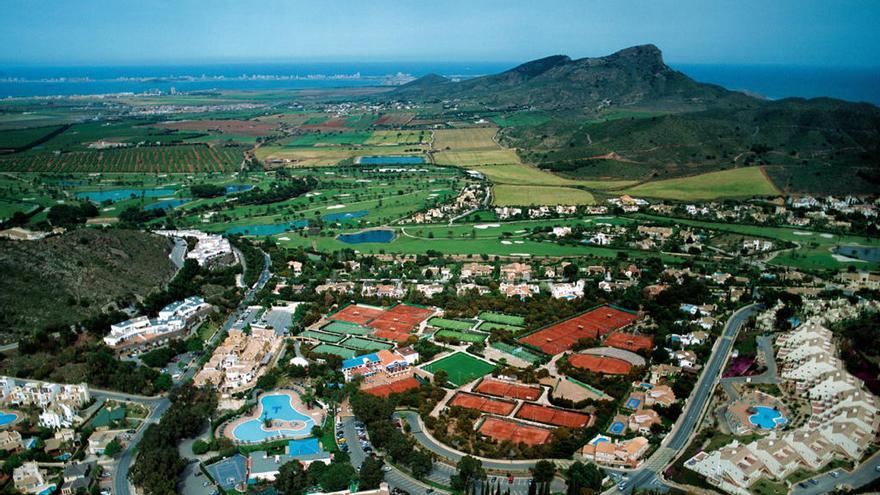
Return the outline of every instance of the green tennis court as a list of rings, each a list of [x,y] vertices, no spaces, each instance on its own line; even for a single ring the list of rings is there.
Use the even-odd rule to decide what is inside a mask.
[[[493,322],[485,321],[477,328],[482,331],[489,332],[496,330],[500,330],[515,334],[524,330],[524,327]]]
[[[543,361],[541,356],[522,347],[517,347],[501,342],[494,342],[490,344],[492,347],[532,364],[538,363]]]
[[[453,330],[470,330],[476,323],[462,320],[448,319],[439,317],[435,317],[428,320],[428,324],[437,328]]]
[[[373,334],[373,329],[352,323],[337,321],[333,321],[321,328],[322,331],[326,331],[343,335],[352,335],[365,336]]]
[[[354,350],[332,344],[321,344],[312,349],[312,352],[324,354],[330,354],[339,356],[345,359],[351,358],[356,356],[357,352]]]
[[[478,316],[481,320],[510,325],[520,326],[521,327],[525,325],[524,317],[493,312],[485,311]]]
[[[341,341],[344,337],[339,335],[308,330],[300,333],[299,336],[306,338],[310,338],[318,340],[322,342],[337,343]]]
[[[447,372],[449,381],[456,386],[460,386],[490,373],[495,369],[494,365],[469,355],[462,352],[457,352],[438,360],[430,363],[422,367],[428,372],[433,373],[441,369]]]
[[[393,344],[380,342],[375,341],[358,337],[351,337],[343,342],[342,344],[348,347],[354,348],[359,350],[376,351],[386,349],[384,350],[389,350],[395,346]]]
[[[454,339],[461,341],[473,343],[479,343],[484,342],[488,335],[468,332],[459,332],[459,331],[443,329],[434,334],[435,337],[442,337]]]

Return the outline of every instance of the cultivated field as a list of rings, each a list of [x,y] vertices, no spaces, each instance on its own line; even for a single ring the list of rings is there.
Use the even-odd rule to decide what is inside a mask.
[[[407,130],[397,131],[376,131],[363,143],[369,145],[383,146],[394,145],[410,145],[429,144],[432,138],[430,131],[411,131]]]
[[[230,120],[209,120],[192,120],[165,122],[158,125],[160,127],[180,131],[194,131],[217,132],[228,134],[237,134],[251,136],[263,136],[271,134],[275,131],[276,126],[270,123],[254,121],[229,119]]]
[[[446,150],[489,150],[498,149],[499,145],[493,139],[498,129],[494,127],[481,127],[479,128],[445,129],[434,131],[434,148],[441,151]]]
[[[243,147],[212,147],[194,144],[192,145],[132,147],[102,150],[78,151],[58,154],[52,153],[28,153],[11,155],[0,157],[0,170],[16,172],[63,172],[68,173],[85,172],[150,173],[165,172],[174,173],[221,172],[236,170],[243,160]]]
[[[728,198],[758,196],[772,196],[780,194],[779,190],[768,180],[760,167],[746,167],[681,178],[663,180],[646,183],[621,191],[634,196],[681,200],[708,200],[720,198]]]
[[[493,187],[493,204],[501,206],[528,205],[572,205],[595,204],[594,196],[586,191],[568,187],[514,185],[500,184]]]

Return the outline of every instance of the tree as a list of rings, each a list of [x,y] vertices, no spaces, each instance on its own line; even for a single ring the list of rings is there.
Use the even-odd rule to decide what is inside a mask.
[[[448,374],[446,370],[441,369],[434,372],[434,381],[435,385],[441,386],[446,384],[448,380]]]
[[[359,473],[359,490],[369,490],[378,488],[384,478],[384,474],[382,469],[384,464],[383,462],[372,457],[367,457],[362,464]]]
[[[533,479],[538,489],[540,489],[541,493],[549,493],[550,484],[554,478],[556,471],[556,467],[554,463],[546,460],[542,460],[537,462],[534,468],[532,469]]]
[[[115,438],[110,441],[107,445],[104,450],[104,454],[109,457],[113,457],[120,452],[121,448],[120,444]]]
[[[193,442],[192,446],[192,450],[195,455],[203,455],[209,451],[209,444],[201,439],[198,439]]]
[[[278,476],[276,477],[275,486],[278,490],[286,495],[302,495],[308,485],[307,477],[305,472],[299,462],[288,462],[280,467]],[[324,464],[322,463],[312,463],[315,464]]]
[[[583,493],[597,493],[601,488],[602,480],[604,476],[594,463],[585,464],[579,461],[572,464],[565,473],[565,477],[567,485],[567,495],[580,495]]]
[[[417,479],[422,479],[430,473],[433,467],[433,462],[430,455],[420,451],[414,451],[409,457],[409,465],[412,475]]]
[[[325,492],[331,492],[340,491],[348,488],[351,482],[356,478],[357,474],[352,466],[347,462],[333,462],[319,475],[319,483]]]
[[[458,473],[451,477],[451,483],[454,491],[465,493],[471,493],[473,490],[473,484],[487,477],[480,460],[468,455],[461,458],[456,465]]]

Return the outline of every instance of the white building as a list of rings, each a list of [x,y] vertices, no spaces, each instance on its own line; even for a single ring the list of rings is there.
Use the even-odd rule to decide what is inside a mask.
[[[187,329],[199,318],[210,310],[212,306],[205,302],[203,298],[197,296],[193,296],[186,299],[170,304],[162,309],[156,318],[149,318],[145,316],[138,317],[111,325],[110,333],[103,339],[106,344],[113,348],[124,348],[135,347],[153,343],[169,338],[175,334],[181,334]]]

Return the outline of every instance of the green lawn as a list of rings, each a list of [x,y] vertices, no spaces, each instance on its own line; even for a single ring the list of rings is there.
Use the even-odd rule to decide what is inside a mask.
[[[481,360],[462,352],[457,352],[438,360],[432,362],[422,367],[428,372],[433,373],[441,369],[446,371],[450,382],[456,386],[460,386],[490,373],[495,369],[494,365]]]
[[[460,330],[469,330],[474,326],[474,322],[459,320],[448,319],[439,317],[434,317],[428,320],[428,324],[441,329]]]
[[[525,320],[523,316],[510,315],[502,313],[484,311],[479,314],[479,319],[489,322],[498,323],[517,326],[521,327],[525,325]]]

